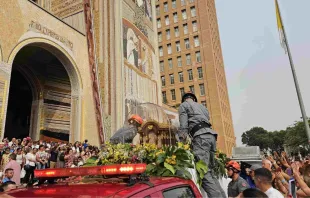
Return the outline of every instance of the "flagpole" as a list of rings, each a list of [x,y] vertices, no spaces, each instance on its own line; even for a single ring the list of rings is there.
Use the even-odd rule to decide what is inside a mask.
[[[285,29],[283,23],[281,23],[282,27],[284,40],[287,50],[289,60],[291,68],[294,81],[296,90],[299,103],[303,119],[303,123],[304,122],[307,135],[308,139],[308,143],[310,143],[310,130],[308,120],[305,109],[302,97],[300,90],[299,85],[297,78],[293,61],[287,38],[286,35]],[[279,16],[282,22],[282,17],[280,11],[280,9],[278,9],[279,13]],[[277,1],[276,3],[278,3]]]

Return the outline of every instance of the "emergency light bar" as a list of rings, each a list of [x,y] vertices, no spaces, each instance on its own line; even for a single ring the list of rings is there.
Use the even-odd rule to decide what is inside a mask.
[[[146,169],[146,164],[117,164],[115,165],[109,165],[99,166],[89,167],[67,168],[57,168],[53,169],[35,170],[34,173],[35,178],[56,178],[63,177],[80,176],[93,175],[91,176],[98,175],[124,175],[139,174],[143,173]]]

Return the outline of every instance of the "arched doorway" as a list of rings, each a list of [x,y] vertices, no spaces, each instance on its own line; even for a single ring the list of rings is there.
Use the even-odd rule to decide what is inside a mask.
[[[79,89],[77,74],[69,59],[59,50],[53,46],[43,43],[31,43],[20,48],[13,58],[6,119],[5,126],[4,137],[13,137],[22,138],[26,136],[30,136],[35,140],[41,139],[57,141],[73,141],[79,138],[79,131],[74,131],[77,127],[79,123],[79,97],[77,93]]]

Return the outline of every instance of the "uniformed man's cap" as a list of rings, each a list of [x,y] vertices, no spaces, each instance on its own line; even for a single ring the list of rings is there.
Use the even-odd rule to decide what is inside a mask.
[[[182,98],[182,103],[188,98],[192,98],[196,103],[198,101],[196,96],[194,96],[196,95],[190,92],[187,93],[185,93]]]

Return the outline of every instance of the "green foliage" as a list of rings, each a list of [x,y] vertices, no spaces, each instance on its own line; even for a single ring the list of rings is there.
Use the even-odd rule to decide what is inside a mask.
[[[213,170],[215,175],[216,175],[217,178],[221,178],[223,177],[227,178],[226,170],[225,166],[227,162],[228,161],[227,156],[224,152],[223,154],[220,150],[217,150],[215,157],[215,162]]]
[[[202,178],[203,179],[205,174],[207,173],[208,169],[208,168],[204,161],[201,160],[199,161],[195,164],[197,173],[198,173],[198,179],[197,183],[201,186],[202,182]]]
[[[291,150],[296,152],[300,150],[300,146],[304,147],[304,148],[308,146],[308,140],[303,121],[299,121],[288,127],[284,130],[278,131],[268,131],[260,127],[254,127],[247,131],[242,134],[242,143],[251,146],[259,146],[261,150],[266,150],[270,149],[270,150],[279,152],[284,150],[284,145],[288,146]]]

